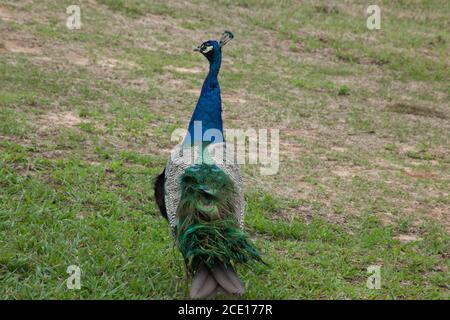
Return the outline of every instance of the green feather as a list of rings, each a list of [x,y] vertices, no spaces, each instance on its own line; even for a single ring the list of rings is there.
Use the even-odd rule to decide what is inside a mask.
[[[232,266],[238,264],[249,265],[257,261],[262,261],[259,252],[251,243],[246,235],[239,227],[234,211],[235,187],[226,173],[215,165],[202,163],[187,168],[181,177],[181,197],[177,212],[179,222],[176,231],[178,245],[189,271],[193,272],[204,264],[210,267],[219,262]]]
[[[240,264],[251,266],[254,261],[262,261],[259,252],[249,241],[243,231],[238,228],[235,221],[226,219],[227,220],[217,220],[210,222],[201,222],[192,224],[183,232],[178,234],[178,245],[185,260],[187,266],[190,271],[197,270],[203,263],[211,268],[217,263],[221,262],[228,266],[233,266]]]

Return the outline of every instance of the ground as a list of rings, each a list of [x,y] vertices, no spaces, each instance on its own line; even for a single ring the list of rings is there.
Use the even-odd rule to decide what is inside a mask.
[[[450,189],[449,7],[447,1],[373,1],[381,7],[381,30],[367,29],[366,1],[287,1],[263,0],[175,1],[125,0],[24,1],[2,0],[0,8],[0,295],[3,299],[34,298],[79,298],[150,299],[187,298],[181,257],[174,245],[166,221],[158,215],[153,196],[153,177],[161,171],[174,144],[169,138],[174,128],[185,128],[195,105],[207,68],[206,60],[191,49],[205,40],[217,38],[225,28],[233,31],[237,37],[225,48],[220,80],[222,90],[225,127],[280,129],[280,170],[277,175],[261,176],[257,165],[244,165],[243,171],[247,204],[246,230],[262,252],[268,266],[259,266],[256,271],[239,270],[248,290],[244,299],[449,299]],[[81,30],[68,30],[66,8],[74,3],[81,7]],[[70,290],[66,287],[67,269],[71,264],[81,267],[81,290]],[[381,266],[381,289],[369,289],[366,284],[369,266]]]

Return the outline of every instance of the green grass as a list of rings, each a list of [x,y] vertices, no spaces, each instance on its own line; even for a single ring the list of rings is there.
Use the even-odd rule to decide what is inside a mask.
[[[225,49],[221,73],[225,126],[231,128],[280,128],[280,174],[262,177],[257,166],[244,165],[243,170],[247,203],[246,230],[262,252],[268,267],[260,266],[254,271],[239,269],[248,290],[243,299],[449,299],[450,203],[448,192],[450,188],[448,56],[450,40],[447,21],[449,14],[445,1],[425,1],[418,3],[382,1],[382,30],[370,31],[365,28],[365,1],[333,5],[322,2],[315,4],[293,1],[251,0],[180,3],[173,1],[140,1],[100,0],[81,4],[83,29],[72,32],[65,27],[64,8],[71,4],[44,0],[39,6],[15,1],[2,2],[0,8],[9,18],[0,21],[0,220],[0,297],[4,299],[156,299],[187,298],[182,259],[175,246],[166,222],[159,214],[153,199],[153,177],[163,169],[174,143],[170,139],[173,130],[185,126],[195,105],[206,68],[206,60],[191,51],[200,41],[219,36],[223,29],[231,29],[237,36]],[[81,290],[66,289],[67,266],[81,267]],[[367,289],[368,266],[381,266],[381,290]]]

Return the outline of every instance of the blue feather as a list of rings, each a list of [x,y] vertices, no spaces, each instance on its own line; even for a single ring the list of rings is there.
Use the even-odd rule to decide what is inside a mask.
[[[212,55],[205,55],[208,59],[210,65],[208,74],[204,81],[199,99],[188,126],[188,131],[189,135],[186,135],[183,144],[184,147],[190,147],[195,144],[199,143],[203,145],[210,143],[218,143],[223,142],[222,106],[221,99],[220,88],[218,80],[218,75],[221,65],[222,56],[220,44],[215,40],[211,40],[207,42],[213,46]],[[221,134],[221,138],[214,138],[213,141],[204,141],[204,133],[211,129],[217,130],[216,132]],[[198,126],[196,131],[195,124],[196,121],[201,121],[201,126]],[[198,128],[201,128],[201,132],[199,132]]]

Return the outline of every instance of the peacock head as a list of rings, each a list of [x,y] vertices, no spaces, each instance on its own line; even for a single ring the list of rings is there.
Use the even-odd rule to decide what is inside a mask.
[[[225,31],[222,35],[220,40],[219,41],[213,40],[209,40],[201,44],[201,45],[194,49],[194,51],[197,51],[201,53],[207,58],[210,63],[214,62],[217,59],[221,57],[221,48],[234,38],[234,34],[233,33],[229,31]]]

